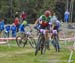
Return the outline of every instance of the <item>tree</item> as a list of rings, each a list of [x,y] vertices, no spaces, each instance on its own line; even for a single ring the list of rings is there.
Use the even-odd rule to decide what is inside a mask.
[[[56,0],[0,0],[0,7],[1,11],[0,9],[0,14],[2,17],[6,17],[12,19],[14,16],[16,11],[20,12],[24,10],[28,15],[27,16],[27,20],[31,22],[33,21],[34,23],[34,20],[38,18],[42,13],[43,15],[44,10],[49,9],[54,9],[55,1]],[[13,17],[12,18],[12,16],[13,16]]]

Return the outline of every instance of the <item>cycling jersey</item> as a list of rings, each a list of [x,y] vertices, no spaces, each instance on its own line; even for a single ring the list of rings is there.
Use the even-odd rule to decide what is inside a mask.
[[[53,30],[57,30],[58,31],[60,27],[60,22],[57,18],[56,16],[53,16],[50,21],[52,23],[53,29]]]
[[[43,16],[40,16],[39,21],[42,21],[41,25],[44,26],[48,26],[48,22],[50,21],[51,17],[52,16],[46,17],[45,15],[41,15]]]
[[[41,25],[46,27],[47,25],[48,27],[48,22],[42,22],[42,24]]]
[[[19,28],[20,33],[21,32],[25,32],[24,27],[25,27],[22,23]]]
[[[38,23],[34,28],[37,30],[41,29],[40,28],[40,24]]]
[[[57,20],[57,17],[56,16],[52,16],[52,19],[51,17],[50,21],[53,25]]]
[[[52,29],[59,31],[60,25],[60,21],[57,20],[55,26],[54,24],[54,28]]]
[[[45,15],[41,15],[43,16],[40,16],[39,21],[49,22],[51,18],[51,16],[47,17]]]

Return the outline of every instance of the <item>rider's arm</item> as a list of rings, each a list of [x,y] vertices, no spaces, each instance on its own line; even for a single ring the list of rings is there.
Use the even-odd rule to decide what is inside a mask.
[[[40,23],[42,20],[42,16],[41,16],[35,21],[34,25],[36,26],[36,24]]]
[[[54,24],[52,24],[52,31],[54,28]]]
[[[35,27],[38,22],[38,19],[37,19],[34,24]]]

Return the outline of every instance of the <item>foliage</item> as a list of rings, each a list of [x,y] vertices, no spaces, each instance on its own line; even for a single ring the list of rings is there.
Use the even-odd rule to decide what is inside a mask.
[[[42,14],[43,14],[43,11],[47,9],[54,9],[55,1],[56,0],[0,0],[0,17],[6,17],[8,19],[14,18],[15,12],[17,12],[18,11],[20,15],[20,12],[24,10],[27,14],[27,20],[29,21],[33,21]]]

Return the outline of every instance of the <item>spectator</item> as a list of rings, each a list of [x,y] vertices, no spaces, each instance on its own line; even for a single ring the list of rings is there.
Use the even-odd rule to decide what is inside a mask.
[[[16,27],[14,23],[13,24],[11,27],[12,35],[12,37],[16,37]]]
[[[69,16],[70,14],[68,10],[66,10],[64,14],[64,21],[67,22],[69,21]]]
[[[1,38],[4,28],[4,20],[0,19],[0,36]]]
[[[25,15],[27,14],[23,11],[21,15],[22,20],[25,20],[27,15]]]
[[[21,14],[19,20],[20,20],[20,24],[21,24],[23,20],[22,21]]]
[[[19,18],[17,16],[14,21],[14,25],[15,24],[17,28],[17,32],[18,32],[20,23],[19,20]]]
[[[7,24],[5,27],[5,33],[6,37],[9,37],[10,33],[10,24]]]
[[[19,13],[17,11],[15,14],[15,17],[19,17]]]

